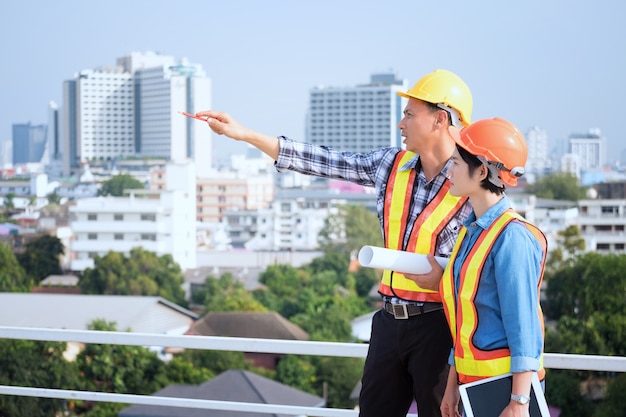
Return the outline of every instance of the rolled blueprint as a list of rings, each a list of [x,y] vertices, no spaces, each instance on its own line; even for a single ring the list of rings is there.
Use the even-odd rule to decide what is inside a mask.
[[[432,268],[426,256],[427,255],[398,250],[394,250],[375,246],[363,246],[358,253],[358,260],[362,266],[367,267],[391,270],[403,273],[422,274],[430,272]],[[445,269],[448,259],[441,257],[435,257],[436,261]]]

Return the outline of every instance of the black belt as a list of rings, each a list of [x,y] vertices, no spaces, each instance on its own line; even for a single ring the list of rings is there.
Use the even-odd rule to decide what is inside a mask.
[[[394,316],[395,319],[408,319],[409,317],[440,310],[444,309],[442,303],[428,302],[423,303],[423,305],[403,304],[396,304],[385,302],[384,306],[384,310]]]

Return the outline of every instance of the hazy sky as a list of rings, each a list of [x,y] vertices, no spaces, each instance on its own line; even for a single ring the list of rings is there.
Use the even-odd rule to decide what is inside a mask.
[[[12,123],[46,123],[47,104],[51,99],[62,105],[61,84],[80,70],[115,64],[117,58],[133,52],[154,51],[202,64],[213,85],[213,108],[229,112],[241,122],[266,133],[303,140],[309,90],[316,85],[347,86],[368,82],[372,73],[391,71],[412,83],[437,67],[454,71],[468,83],[474,95],[474,119],[498,116],[511,120],[524,132],[535,125],[547,130],[551,145],[573,133],[583,133],[599,127],[608,140],[610,161],[626,148],[626,135],[618,125],[623,121],[626,96],[626,0],[445,0],[330,0],[238,0],[212,1],[114,0],[100,1],[0,0],[0,140],[10,140]],[[226,147],[228,139],[219,137],[216,145]]]

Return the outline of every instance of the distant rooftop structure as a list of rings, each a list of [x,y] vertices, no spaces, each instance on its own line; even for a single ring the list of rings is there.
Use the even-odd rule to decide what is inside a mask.
[[[255,338],[290,340],[309,340],[308,334],[298,326],[286,319],[276,312],[264,312],[260,313],[250,312],[210,312],[194,324],[192,332],[197,335],[210,336],[240,337]]]
[[[186,398],[204,400],[233,401],[260,404],[274,404],[311,407],[325,407],[326,403],[324,399],[277,382],[248,371],[238,370],[229,370],[200,385],[171,385],[152,394],[156,396]],[[277,417],[288,417],[283,415],[254,412],[242,412],[174,407],[167,407],[147,405],[133,405],[119,412],[119,417],[168,417],[174,415],[178,417],[262,417],[270,415]]]
[[[198,317],[195,313],[161,297],[151,296],[91,295],[28,293],[0,293],[0,326],[6,326],[86,330],[89,324],[98,319],[116,323],[117,331],[129,331],[143,333],[172,334],[184,334]]]

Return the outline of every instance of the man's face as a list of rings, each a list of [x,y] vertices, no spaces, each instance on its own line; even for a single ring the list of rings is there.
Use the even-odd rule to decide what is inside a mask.
[[[401,131],[404,138],[403,142],[407,150],[420,153],[420,150],[424,150],[432,147],[430,139],[433,135],[437,112],[433,112],[427,104],[419,99],[410,98],[403,112],[404,116],[397,126]]]

